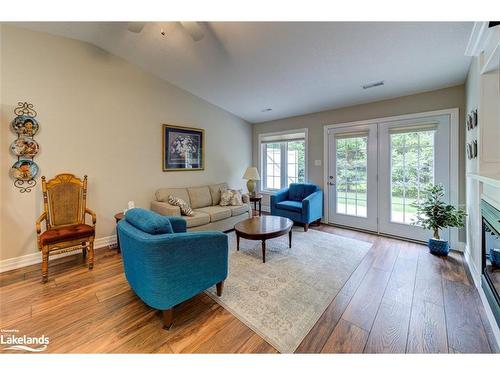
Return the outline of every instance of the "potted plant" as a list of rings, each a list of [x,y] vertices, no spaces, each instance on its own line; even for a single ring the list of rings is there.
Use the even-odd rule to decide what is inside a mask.
[[[415,225],[419,225],[426,229],[433,230],[433,238],[429,239],[428,246],[431,253],[438,255],[447,255],[449,251],[449,246],[448,241],[440,239],[439,230],[444,228],[453,227],[463,227],[466,214],[464,210],[455,208],[453,205],[447,204],[443,201],[444,193],[443,185],[439,184],[437,185],[430,185],[425,191],[425,198],[411,205],[417,209],[417,217],[413,223]]]

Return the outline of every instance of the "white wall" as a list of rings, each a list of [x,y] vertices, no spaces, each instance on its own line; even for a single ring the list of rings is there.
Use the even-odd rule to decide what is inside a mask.
[[[251,164],[251,126],[243,120],[96,47],[80,41],[35,32],[0,24],[1,64],[0,193],[1,212],[0,217],[0,261],[36,252],[35,221],[42,211],[40,180],[41,175],[51,177],[58,173],[69,172],[81,176],[87,174],[89,179],[88,206],[97,212],[97,238],[113,235],[115,228],[114,214],[124,209],[129,200],[134,200],[139,207],[147,207],[158,187],[198,185],[226,181],[236,187],[243,187],[245,182],[241,178],[247,166]],[[18,101],[27,101],[35,104],[41,129],[35,138],[42,148],[35,160],[40,169],[36,188],[30,193],[19,194],[8,174],[11,166],[16,158],[9,153],[9,146],[16,136],[9,125],[14,116],[13,111]],[[204,128],[206,132],[206,167],[205,171],[179,172],[162,172],[162,146],[161,127],[163,123]]]
[[[470,266],[477,277],[480,275],[482,266],[481,251],[481,214],[479,209],[480,201],[480,183],[477,179],[467,178],[466,184],[467,238],[467,247],[466,251],[469,252],[470,262]],[[465,116],[473,110],[478,109],[479,101],[479,81],[480,77],[479,68],[479,57],[473,57],[466,81],[465,90],[465,96],[466,100],[465,107],[466,112]],[[466,173],[479,173],[479,158],[474,159],[466,159]],[[470,142],[478,138],[478,128],[466,131],[466,142]]]

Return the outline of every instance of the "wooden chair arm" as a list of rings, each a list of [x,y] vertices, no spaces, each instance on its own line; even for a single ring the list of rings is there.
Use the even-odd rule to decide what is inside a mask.
[[[47,219],[47,213],[45,212],[40,215],[40,216],[36,221],[36,227],[37,235],[40,235],[41,233],[41,222]]]
[[[95,227],[96,221],[96,215],[91,209],[87,208],[85,208],[85,213],[90,214],[92,218],[92,222]]]

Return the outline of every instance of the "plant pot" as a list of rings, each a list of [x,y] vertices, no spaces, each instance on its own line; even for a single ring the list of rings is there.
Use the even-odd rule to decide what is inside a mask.
[[[431,253],[437,255],[444,256],[448,255],[449,251],[449,246],[448,241],[444,240],[431,238],[428,242],[428,246]]]

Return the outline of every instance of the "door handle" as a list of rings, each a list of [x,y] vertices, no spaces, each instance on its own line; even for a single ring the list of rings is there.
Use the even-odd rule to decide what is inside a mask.
[[[335,182],[329,182],[327,183],[331,186],[334,186],[335,184]]]

